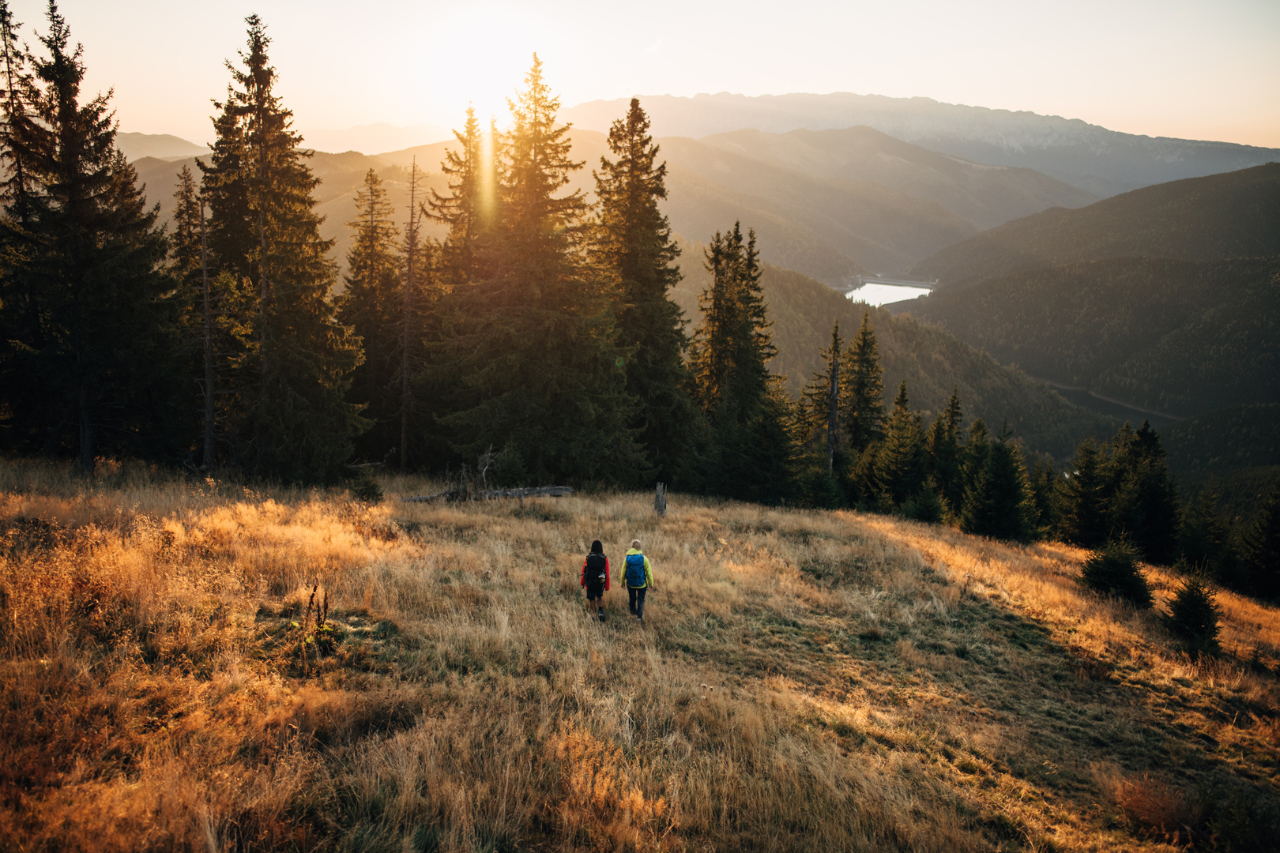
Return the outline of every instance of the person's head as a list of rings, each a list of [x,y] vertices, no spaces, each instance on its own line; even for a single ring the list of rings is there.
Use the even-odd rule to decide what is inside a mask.
[[[641,550],[641,544],[638,539],[634,539],[631,544],[631,548],[637,550]]]
[[[594,540],[591,545],[590,549],[591,553],[599,554],[603,554],[603,548],[602,544],[600,540]]]

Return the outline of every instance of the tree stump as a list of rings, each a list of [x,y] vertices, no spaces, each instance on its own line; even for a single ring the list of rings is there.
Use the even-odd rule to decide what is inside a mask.
[[[657,514],[661,516],[665,516],[666,508],[666,485],[659,481],[656,485],[656,490],[654,507]]]

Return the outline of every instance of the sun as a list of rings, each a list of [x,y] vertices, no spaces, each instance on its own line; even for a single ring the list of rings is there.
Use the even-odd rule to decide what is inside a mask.
[[[543,56],[561,40],[545,24],[527,10],[515,5],[487,2],[458,8],[437,22],[430,51],[425,54],[420,84],[432,87],[443,107],[456,111],[459,127],[467,105],[473,106],[482,127],[487,128],[492,116],[501,129],[509,123],[508,98],[513,98],[522,85],[535,51]]]

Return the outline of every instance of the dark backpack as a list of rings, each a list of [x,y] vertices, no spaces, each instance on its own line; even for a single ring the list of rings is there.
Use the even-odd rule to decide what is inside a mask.
[[[586,556],[586,577],[588,581],[598,581],[602,582],[606,579],[607,561],[605,555],[592,552]]]
[[[643,554],[631,554],[626,556],[625,562],[626,566],[626,579],[628,586],[635,588],[645,587],[646,583],[646,578],[644,564],[645,559]]]

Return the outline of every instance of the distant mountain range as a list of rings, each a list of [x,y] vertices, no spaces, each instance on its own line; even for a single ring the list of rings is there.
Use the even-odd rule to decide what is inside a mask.
[[[845,93],[749,96],[720,93],[692,97],[642,96],[641,101],[657,135],[699,137],[747,128],[782,134],[796,129],[823,130],[868,126],[900,140],[977,163],[1034,169],[1100,197],[1172,180],[1214,174],[1280,160],[1280,150],[1227,143],[1141,136],[1113,131],[1077,119],[943,103],[927,98],[903,98]],[[561,111],[560,118],[584,129],[606,131],[613,120],[624,113],[629,99],[587,102]]]
[[[676,137],[659,140],[669,170],[667,211],[674,229],[688,239],[706,241],[738,220],[756,230],[763,256],[781,266],[799,271],[835,287],[847,286],[857,274],[901,274],[926,256],[995,224],[1052,206],[1080,206],[1095,200],[1089,194],[1030,170],[976,165],[904,143],[866,127],[847,130],[777,134],[748,131],[694,140]],[[348,222],[354,210],[354,195],[369,167],[382,172],[397,211],[407,211],[407,198],[402,198],[406,171],[413,159],[429,174],[428,185],[444,192],[438,168],[450,143],[442,142],[378,155],[316,153],[309,163],[322,182],[316,194],[323,214],[329,216],[322,233],[339,241],[339,259],[345,258]],[[604,134],[575,128],[573,157],[588,165],[574,175],[570,187],[590,194],[594,187],[591,171],[608,151]],[[149,158],[133,164],[166,214],[172,201],[161,187],[173,187],[182,162]]]
[[[1165,258],[1202,261],[1280,254],[1280,162],[1219,175],[1176,181],[1129,192],[1077,210],[1052,209],[1008,223],[944,249],[915,265],[912,274],[939,279],[939,289],[957,288],[981,279],[1060,264],[1123,257]]]
[[[208,152],[207,147],[193,143],[173,135],[163,134],[148,134],[128,132],[118,132],[116,138],[116,146],[130,162],[147,157],[156,158],[162,160],[187,158],[199,156]]]

